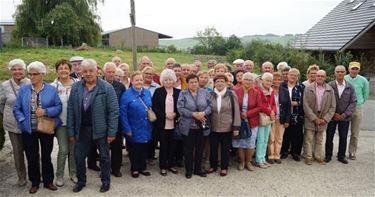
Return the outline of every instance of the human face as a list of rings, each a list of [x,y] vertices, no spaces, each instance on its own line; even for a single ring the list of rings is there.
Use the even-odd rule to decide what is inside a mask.
[[[283,73],[282,74],[283,80],[287,80],[288,72],[290,71],[286,70],[281,72]]]
[[[266,73],[267,72],[272,73],[273,72],[273,68],[271,64],[265,64],[267,65],[263,65],[262,68],[262,73]]]
[[[250,63],[247,63],[243,65],[243,70],[246,72],[252,72],[254,65]]]
[[[102,77],[103,76],[103,72],[101,68],[100,70],[98,67],[97,71],[97,75],[98,77]]]
[[[243,64],[235,64],[236,70],[243,70]]]
[[[172,78],[168,77],[166,78],[165,78],[163,82],[163,86],[166,88],[172,88],[174,86],[174,82]]]
[[[116,81],[121,81],[122,80],[122,76],[116,74],[114,78]]]
[[[276,88],[280,87],[281,81],[282,83],[282,78],[280,77],[275,77],[274,75],[273,79],[272,86]]]
[[[80,74],[82,73],[82,70],[81,61],[73,61],[75,62],[71,62],[72,66],[73,73],[74,72]]]
[[[33,86],[40,85],[43,81],[43,74],[38,72],[38,71],[34,69],[30,69],[28,73],[28,74],[29,79],[30,77],[31,83]]]
[[[115,60],[114,58],[112,62],[117,66],[119,66],[121,63],[121,59],[117,58],[115,58]]]
[[[131,81],[132,84],[136,89],[141,90],[143,86],[143,76],[141,75],[137,75],[133,77]]]
[[[151,66],[152,68],[152,65],[151,60],[147,59],[143,59],[141,62],[140,66],[140,70],[142,70],[147,66]]]
[[[359,73],[360,69],[356,67],[351,67],[353,68],[349,69],[349,73],[351,77],[355,78]]]
[[[309,75],[308,73],[308,78],[310,82],[314,82],[316,79],[317,70],[310,70]]]
[[[129,69],[125,66],[121,67],[121,69],[122,69],[124,73],[124,78],[126,76],[127,77],[129,73]]]
[[[239,72],[237,73],[236,74],[236,81],[239,83],[243,82],[242,81],[243,72]]]
[[[144,81],[147,83],[151,83],[152,82],[154,73],[153,72],[151,69],[148,69],[144,71],[143,74]]]
[[[208,61],[207,65],[208,67],[208,69],[212,69],[215,65],[215,62],[213,61]]]
[[[165,64],[166,68],[170,69],[173,69],[173,66],[175,63],[176,62],[171,59],[168,59],[166,62],[166,66]]]
[[[71,71],[68,65],[66,64],[62,64],[60,65],[59,65],[57,70],[58,78],[61,79],[65,79],[69,78],[69,75]]]
[[[346,72],[345,68],[344,68],[339,67],[335,69],[335,74],[336,80],[342,81],[343,80],[346,73]]]
[[[264,78],[266,79],[262,79],[262,84],[264,88],[269,89],[271,87],[273,80],[270,78]]]
[[[11,74],[14,80],[17,81],[18,81],[24,78],[25,77],[25,73],[22,65],[17,65],[19,64],[15,65],[11,68]]]
[[[197,62],[198,63],[195,63],[196,70],[198,73],[201,69],[201,63]]]
[[[105,79],[106,81],[111,82],[114,80],[115,80],[116,71],[116,67],[112,66],[108,66],[105,71],[104,73]]]
[[[182,76],[186,78],[191,72],[191,71],[190,67],[186,66],[182,67],[182,72],[181,70]]]
[[[253,83],[253,80],[250,78],[244,78],[242,81],[242,86],[247,89],[252,87]]]
[[[88,65],[83,68],[83,75],[84,79],[86,82],[91,84],[96,83],[97,78],[99,70],[96,67],[96,65]]]
[[[188,85],[188,89],[191,91],[195,92],[198,88],[198,80],[197,78],[193,78],[189,80]]]
[[[220,68],[215,70],[215,75],[220,74],[225,74],[226,72],[224,68]]]
[[[289,81],[287,82],[294,83],[297,81],[298,77],[298,75],[294,72],[288,72],[287,78],[288,80]]]
[[[175,72],[177,79],[179,79],[181,75],[181,67],[177,67],[173,68],[174,73]]]
[[[227,85],[225,80],[223,79],[217,79],[215,82],[215,87],[218,91],[222,91],[226,86]]]
[[[316,83],[319,85],[323,85],[325,83],[326,77],[326,73],[322,70],[321,70],[317,72],[316,77]]]
[[[201,87],[205,87],[207,85],[208,81],[208,74],[201,74],[199,77],[199,86]]]

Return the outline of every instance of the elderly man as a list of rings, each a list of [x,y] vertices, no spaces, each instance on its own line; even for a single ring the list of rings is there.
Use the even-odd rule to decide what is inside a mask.
[[[215,68],[214,67],[217,63],[218,62],[214,59],[209,59],[207,63],[208,70],[211,69]]]
[[[261,78],[262,74],[269,72],[267,73],[273,73],[274,69],[274,65],[271,62],[267,61],[263,63],[261,69],[261,75],[258,76],[255,80],[257,85],[261,84]]]
[[[123,137],[123,133],[120,128],[119,128],[116,134],[115,140],[111,143],[110,147],[111,153],[111,173],[116,177],[120,177],[123,175],[120,171],[121,166],[122,162],[122,153]],[[121,82],[115,80],[115,77],[117,68],[115,64],[111,62],[106,62],[103,69],[105,79],[108,83],[112,85],[116,93],[117,99],[119,101],[126,88],[125,87]]]
[[[251,72],[252,74],[254,66],[254,62],[251,60],[245,60],[243,64],[243,71],[246,72]]]
[[[336,102],[336,110],[332,120],[329,122],[326,133],[325,158],[325,162],[330,162],[332,157],[333,141],[336,129],[338,127],[339,138],[339,142],[338,161],[344,164],[349,164],[345,156],[347,143],[347,137],[349,126],[350,120],[352,115],[355,111],[356,105],[356,97],[354,87],[344,79],[346,72],[345,66],[339,65],[335,67],[335,74],[336,80],[332,81],[328,83],[333,89],[335,94]]]
[[[79,80],[83,79],[82,78],[82,70],[81,63],[84,59],[83,57],[79,56],[74,56],[70,58],[70,61],[72,65],[72,74],[71,72],[70,76]]]
[[[351,133],[349,145],[349,159],[354,160],[356,159],[356,154],[358,143],[359,133],[360,129],[360,125],[362,118],[362,107],[364,103],[365,103],[369,96],[369,83],[367,79],[360,75],[359,76],[360,67],[360,63],[358,62],[350,62],[349,67],[349,74],[344,77],[346,81],[354,86],[355,91],[357,99],[356,108],[356,110],[351,120]]]
[[[233,61],[233,64],[236,72],[238,70],[243,70],[243,68],[244,60],[242,59],[237,59]]]
[[[153,63],[149,57],[147,56],[143,56],[140,61],[139,65],[138,66],[139,71],[143,71],[144,68],[148,66],[151,67],[153,67]],[[153,81],[160,85],[160,76],[155,73],[153,76]]]
[[[306,86],[307,86],[313,83],[314,81],[315,83],[316,78],[316,74],[319,69],[319,66],[318,66],[314,64],[315,65],[310,65],[307,70],[307,80],[302,83]]]
[[[308,166],[312,164],[312,150],[314,138],[315,138],[315,148],[314,155],[317,162],[323,165],[325,162],[321,155],[322,153],[323,134],[327,127],[327,123],[331,120],[335,112],[336,106],[336,101],[334,92],[333,88],[329,85],[325,83],[326,77],[326,72],[323,70],[319,70],[317,74],[316,82],[306,87],[304,92],[303,101],[303,107],[305,115],[304,121],[305,129],[304,141],[305,153],[305,162]]]
[[[177,62],[176,61],[174,58],[170,57],[165,61],[165,68],[172,69],[173,69],[173,65]]]
[[[195,60],[193,63],[194,67],[193,66],[193,71],[196,75],[201,69],[202,62],[199,60]]]
[[[89,148],[93,143],[98,147],[100,160],[102,185],[99,192],[107,192],[110,188],[110,171],[111,164],[109,152],[109,145],[115,138],[118,129],[119,107],[114,88],[107,82],[97,77],[97,63],[92,59],[85,59],[82,64],[84,80],[77,82],[73,85],[68,103],[67,120],[67,130],[70,141],[75,142],[75,156],[78,181],[72,192],[80,192],[86,184],[86,171],[85,160],[89,153]]]

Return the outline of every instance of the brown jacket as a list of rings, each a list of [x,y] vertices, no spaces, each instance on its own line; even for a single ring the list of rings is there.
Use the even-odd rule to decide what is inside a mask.
[[[236,95],[233,91],[229,90],[228,89],[222,99],[220,113],[218,112],[217,99],[217,95],[215,92],[211,92],[212,109],[211,120],[211,131],[214,132],[227,132],[235,130],[239,130],[241,124],[240,113],[238,104],[238,100]],[[232,104],[231,106],[230,94],[232,94],[234,103],[234,116],[233,118]]]
[[[332,118],[335,112],[336,106],[336,101],[334,92],[333,88],[329,85],[325,83],[325,91],[323,95],[321,106],[320,114],[319,115],[317,110],[316,103],[316,83],[314,82],[305,88],[304,93],[303,101],[303,105],[305,116],[304,120],[305,129],[323,131],[325,131],[328,124],[316,126],[314,122],[314,120],[318,118],[318,117],[323,119],[328,123]]]

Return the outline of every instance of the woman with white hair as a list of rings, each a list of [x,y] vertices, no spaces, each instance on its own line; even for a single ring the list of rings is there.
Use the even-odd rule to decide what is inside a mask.
[[[121,64],[117,67],[123,71],[123,75],[121,79],[121,81],[125,86],[127,90],[130,87],[131,83],[131,81],[129,77],[129,65],[125,63],[123,63]]]
[[[21,86],[31,83],[29,79],[25,78],[25,72],[26,66],[23,60],[19,59],[15,59],[9,62],[8,67],[11,73],[11,77],[9,80],[5,81],[0,84],[0,110],[3,115],[3,126],[4,130],[8,132],[10,141],[12,145],[14,160],[18,178],[18,185],[23,187],[26,183],[26,171],[24,157],[24,151],[22,139],[21,131],[18,126],[13,114],[13,109],[17,95]]]
[[[257,166],[264,169],[270,167],[270,164],[266,162],[265,158],[268,142],[272,124],[276,117],[275,115],[277,110],[276,106],[274,93],[271,87],[273,80],[273,75],[267,72],[262,74],[261,79],[261,83],[255,88],[260,92],[261,108],[259,118],[259,122],[260,124],[258,128],[257,138],[256,153],[256,162]]]
[[[44,82],[43,79],[46,73],[46,68],[42,62],[35,61],[29,64],[27,68],[28,75],[31,80],[31,84],[22,86],[18,93],[13,111],[15,118],[20,126],[22,133],[23,144],[28,162],[28,172],[29,180],[33,183],[29,193],[35,193],[38,191],[41,179],[40,174],[40,159],[39,155],[41,154],[42,172],[44,187],[54,191],[58,188],[53,184],[54,176],[53,166],[51,160],[51,154],[53,147],[53,143],[54,133],[49,133],[50,127],[59,128],[61,124],[61,119],[58,117],[62,110],[62,104],[58,94],[56,88]],[[47,126],[46,124],[42,125],[45,121],[50,120],[46,117],[51,118],[55,121]],[[39,152],[39,143],[41,148]]]
[[[175,134],[174,132],[176,120],[180,117],[177,110],[177,100],[179,96],[180,90],[174,87],[174,83],[175,83],[177,79],[175,74],[173,70],[169,69],[164,69],[160,76],[160,80],[162,87],[157,88],[152,99],[153,107],[152,107],[157,117],[155,128],[159,136],[160,143],[159,162],[160,173],[162,176],[166,176],[168,170],[175,174],[177,173],[176,167],[175,152],[176,142],[174,138]]]

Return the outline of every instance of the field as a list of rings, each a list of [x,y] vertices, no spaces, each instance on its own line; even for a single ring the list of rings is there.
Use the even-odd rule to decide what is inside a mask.
[[[54,64],[57,60],[61,58],[65,58],[69,59],[71,56],[78,55],[82,56],[86,58],[92,58],[96,60],[101,68],[105,62],[111,61],[113,56],[117,56],[121,57],[123,62],[125,62],[129,64],[131,71],[132,69],[132,60],[130,51],[123,51],[107,49],[97,49],[90,51],[76,51],[72,49],[48,48],[4,48],[0,50],[0,80],[5,80],[9,78],[9,72],[7,64],[11,60],[16,58],[20,58],[24,60],[28,64],[34,61],[40,61],[44,63],[49,68],[47,75],[45,79],[48,81],[52,81],[56,77],[55,73]],[[138,53],[137,56],[138,62],[141,56],[146,55],[150,57],[153,62],[157,72],[161,71],[164,65],[164,61],[169,57],[175,58],[178,63],[191,63],[195,60],[201,60],[203,63],[203,68],[206,68],[206,63],[209,58],[214,58],[220,61],[224,60],[224,57],[216,56],[199,55],[195,55],[183,53],[176,53],[172,54],[168,53],[153,53]]]

